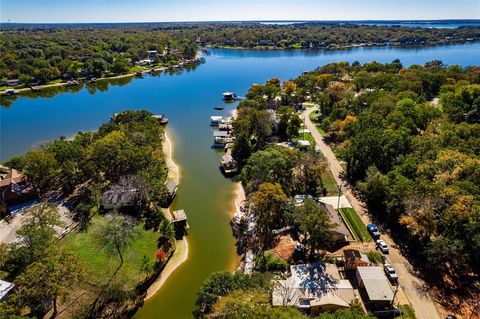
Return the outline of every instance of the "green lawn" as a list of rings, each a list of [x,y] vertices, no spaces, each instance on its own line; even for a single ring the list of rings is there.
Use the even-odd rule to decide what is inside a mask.
[[[312,122],[315,126],[318,132],[323,136],[327,135],[326,134],[326,132],[319,126],[319,122],[317,120],[318,113],[314,112],[313,112],[311,113],[310,113],[309,117]]]
[[[366,226],[361,220],[353,208],[339,208],[340,212],[348,225],[353,232],[356,240],[366,242],[372,241],[372,239],[366,228]]]
[[[416,317],[413,309],[408,305],[400,305],[399,307],[401,311],[402,309],[403,314],[400,316],[396,317],[396,319],[416,319]]]
[[[338,194],[338,188],[335,180],[329,169],[326,169],[321,175],[322,181],[327,191],[327,196],[332,195]]]
[[[100,249],[94,239],[95,229],[97,227],[102,216],[97,215],[93,218],[92,223],[86,232],[77,232],[75,229],[59,242],[67,249],[75,253],[84,264],[86,269],[87,281],[93,283],[105,283],[119,264],[119,258],[117,255],[111,256],[107,255],[106,252]],[[124,258],[125,262],[120,272],[124,278],[128,278],[128,282],[133,287],[143,279],[144,275],[142,271],[142,261],[144,256],[148,256],[153,262],[155,252],[157,248],[158,233],[151,231],[145,231],[142,223],[134,227],[136,234],[131,244],[126,250],[124,254]]]

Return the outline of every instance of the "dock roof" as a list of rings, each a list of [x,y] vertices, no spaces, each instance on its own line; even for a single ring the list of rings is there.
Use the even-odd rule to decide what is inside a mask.
[[[228,137],[229,135],[230,134],[226,131],[214,131],[213,136],[216,137]]]
[[[358,273],[365,287],[368,297],[370,301],[393,301],[394,293],[384,272],[381,267],[357,267]]]
[[[173,215],[173,222],[177,222],[187,220],[187,217],[185,212],[182,208],[181,210],[177,210],[172,213]]]
[[[175,192],[177,187],[177,183],[173,181],[169,181],[165,183],[167,189],[169,193],[173,193]]]

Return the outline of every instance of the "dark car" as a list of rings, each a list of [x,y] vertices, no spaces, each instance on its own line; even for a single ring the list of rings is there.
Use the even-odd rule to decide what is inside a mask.
[[[376,239],[380,238],[380,233],[376,225],[374,224],[368,224],[367,227],[367,229],[371,236],[375,239]]]
[[[447,319],[457,319],[457,317],[453,315],[448,315],[444,318]]]

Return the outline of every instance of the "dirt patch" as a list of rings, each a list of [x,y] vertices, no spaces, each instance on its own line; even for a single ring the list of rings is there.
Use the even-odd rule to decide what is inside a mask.
[[[291,259],[294,252],[295,247],[298,242],[292,239],[293,238],[289,235],[283,235],[278,238],[278,240],[277,244],[272,250],[281,258],[287,261]]]

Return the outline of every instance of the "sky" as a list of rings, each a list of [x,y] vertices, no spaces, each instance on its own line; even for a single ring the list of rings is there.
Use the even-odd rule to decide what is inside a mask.
[[[0,0],[0,22],[40,22],[44,23],[107,22],[161,22],[184,21],[234,21],[257,20],[389,20],[442,19],[480,19],[480,0],[296,0],[115,0]]]

